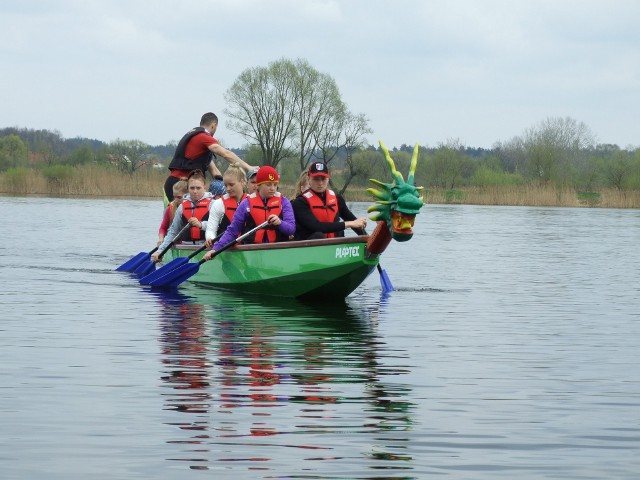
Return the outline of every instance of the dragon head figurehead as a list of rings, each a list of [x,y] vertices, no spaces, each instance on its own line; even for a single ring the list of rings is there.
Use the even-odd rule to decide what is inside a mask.
[[[366,190],[376,198],[376,204],[369,207],[368,212],[377,212],[371,219],[377,221],[384,221],[391,233],[391,237],[397,241],[406,241],[412,238],[415,218],[423,205],[423,201],[421,193],[422,187],[416,187],[414,183],[414,176],[417,163],[419,145],[415,145],[406,183],[401,173],[396,170],[394,161],[391,157],[388,150],[383,143],[379,141],[380,146],[383,151],[393,179],[392,183],[384,183],[374,179],[369,180],[381,189],[372,188]]]

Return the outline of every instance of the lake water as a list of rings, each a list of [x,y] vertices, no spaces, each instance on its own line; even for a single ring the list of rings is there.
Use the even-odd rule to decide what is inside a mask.
[[[640,210],[623,210],[457,206],[426,206],[416,220],[415,236],[408,244],[392,243],[381,262],[398,291],[383,297],[376,271],[341,306],[307,305],[292,301],[244,297],[187,285],[172,294],[152,292],[130,275],[112,270],[136,253],[153,248],[163,208],[159,201],[0,198],[3,239],[0,248],[0,470],[2,479],[152,479],[229,478],[399,479],[409,478],[492,479],[638,479],[640,471]],[[362,214],[367,204],[353,204],[354,212]]]

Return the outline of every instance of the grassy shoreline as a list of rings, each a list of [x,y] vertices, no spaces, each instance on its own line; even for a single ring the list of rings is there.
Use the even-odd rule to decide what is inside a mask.
[[[64,176],[56,177],[45,177],[39,170],[25,169],[0,173],[0,196],[27,196],[129,199],[134,198],[156,200],[162,199],[162,187],[166,178],[166,172],[151,170],[139,171],[131,175],[94,166],[84,166],[73,169]],[[627,190],[603,189],[593,192],[579,192],[572,188],[559,188],[551,186],[521,185],[482,188],[476,187],[467,187],[454,190],[434,189],[425,189],[424,199],[427,204],[459,204],[515,206],[580,207],[619,208],[640,208],[640,190]],[[371,195],[362,187],[352,187],[347,190],[344,198],[348,201],[373,202]],[[288,196],[293,195],[294,185],[282,184],[281,191]]]

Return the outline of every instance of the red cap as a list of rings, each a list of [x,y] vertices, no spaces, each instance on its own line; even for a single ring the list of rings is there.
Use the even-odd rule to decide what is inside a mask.
[[[263,183],[272,182],[279,182],[279,176],[277,171],[271,166],[262,166],[258,171],[256,177],[256,184],[259,185]]]

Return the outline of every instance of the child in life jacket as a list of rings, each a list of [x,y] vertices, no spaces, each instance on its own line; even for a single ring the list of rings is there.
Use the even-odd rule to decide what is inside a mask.
[[[182,202],[184,196],[188,191],[186,180],[180,180],[172,186],[173,195],[173,199],[167,206],[164,212],[162,220],[159,228],[157,246],[161,245],[165,238],[172,222],[178,207]]]
[[[226,193],[212,202],[206,229],[205,234],[205,244],[210,248],[213,244],[213,239],[218,235],[224,232],[230,224],[239,205],[249,195],[245,193],[246,181],[246,177],[244,171],[239,164],[235,163],[228,167],[223,176],[224,186]]]
[[[256,175],[257,190],[240,203],[230,224],[220,240],[214,244],[214,249],[206,253],[203,258],[210,259],[214,251],[234,241],[240,235],[269,220],[269,226],[259,230],[245,240],[244,243],[271,243],[288,240],[295,231],[295,220],[290,201],[278,191],[279,176],[276,170],[271,166],[263,166],[258,171]]]
[[[210,204],[213,198],[212,194],[206,190],[205,176],[201,170],[194,170],[189,175],[187,180],[188,190],[188,194],[184,196],[183,200],[176,210],[173,221],[162,243],[156,252],[151,256],[151,260],[156,264],[159,260],[159,253],[170,244],[172,239],[178,234],[187,223],[191,226],[183,235],[180,239],[183,242],[192,242],[195,244],[202,244],[205,239],[205,233],[209,216],[209,210]]]

